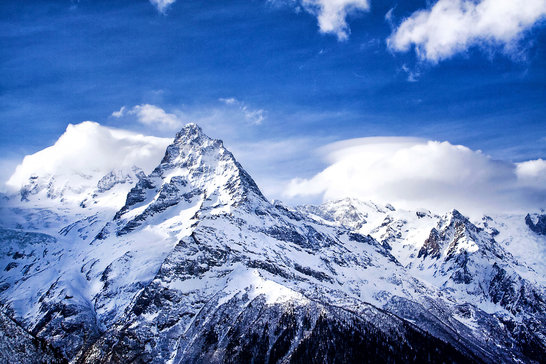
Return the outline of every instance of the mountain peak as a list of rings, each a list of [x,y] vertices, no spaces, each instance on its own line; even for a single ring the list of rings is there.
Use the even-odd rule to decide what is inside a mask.
[[[414,358],[418,361],[506,361],[539,362],[544,356],[546,301],[544,297],[543,236],[529,234],[519,217],[496,221],[490,218],[480,228],[455,209],[441,217],[356,199],[345,199],[293,210],[278,203],[267,202],[250,176],[218,139],[209,138],[196,124],[188,124],[166,143],[148,171],[135,168],[129,163],[150,150],[138,135],[131,140],[113,130],[99,134],[100,144],[84,132],[81,139],[64,138],[47,154],[32,162],[39,167],[49,161],[60,168],[51,168],[56,186],[64,175],[70,188],[90,186],[76,197],[91,196],[76,210],[61,204],[68,192],[37,209],[32,203],[15,201],[9,206],[0,206],[0,305],[0,333],[21,324],[27,331],[8,337],[8,346],[17,348],[39,339],[59,349],[66,362],[146,361],[172,362],[273,361],[363,361],[371,351],[381,360]],[[87,170],[97,162],[121,165],[75,180],[74,173]],[[449,358],[444,345],[473,357]],[[527,215],[528,225],[536,228],[545,215]],[[510,252],[530,248],[523,256],[534,265],[513,258]],[[50,190],[37,175],[29,174],[38,189]],[[492,237],[493,226],[499,227],[499,243]],[[330,350],[317,356],[313,353],[326,344]],[[95,124],[83,124],[83,128],[103,130]],[[30,348],[17,349],[26,356]],[[4,313],[18,321],[5,320]],[[60,161],[46,158],[64,156]],[[418,242],[424,242],[417,255]]]
[[[207,137],[203,132],[201,127],[194,123],[188,123],[177,133],[175,138],[175,142],[183,141],[187,142],[196,141],[203,137]]]
[[[448,214],[449,219],[454,220],[464,220],[462,221],[468,220],[467,218],[456,209],[452,209]]]
[[[479,250],[478,228],[473,224],[462,214],[458,210],[454,209],[449,212],[440,220],[435,228],[432,228],[428,237],[423,244],[418,254],[418,258],[430,256],[437,259],[443,256],[448,258],[463,252],[473,252]]]
[[[202,132],[200,127],[192,123],[185,126],[178,132],[172,144],[168,146],[161,162],[150,175],[142,177],[133,189],[129,192],[125,206],[116,215],[116,219],[123,218],[130,220],[121,231],[127,232],[142,224],[149,217],[161,213],[171,207],[181,203],[193,206],[198,206],[200,211],[213,210],[217,212],[228,211],[232,208],[244,205],[248,207],[257,203],[267,202],[255,182],[224,146],[221,140],[211,138]]]

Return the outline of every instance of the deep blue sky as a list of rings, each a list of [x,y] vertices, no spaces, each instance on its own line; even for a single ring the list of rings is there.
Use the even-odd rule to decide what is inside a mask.
[[[384,15],[392,8],[395,22],[426,6],[426,1],[373,1],[371,10],[349,18],[351,33],[347,41],[340,42],[334,35],[319,34],[315,17],[304,11],[296,11],[290,6],[276,6],[266,0],[178,0],[162,15],[147,0],[107,1],[63,1],[1,1],[0,6],[0,154],[7,158],[17,158],[51,145],[69,124],[91,119],[107,125],[148,132],[142,125],[110,117],[111,113],[121,107],[147,103],[169,110],[182,109],[188,112],[219,106],[219,98],[234,97],[253,108],[266,110],[266,118],[260,126],[232,124],[234,139],[249,141],[301,137],[331,140],[380,135],[416,136],[460,144],[482,150],[496,158],[516,161],[546,157],[546,32],[543,22],[532,28],[520,42],[522,56],[506,56],[501,50],[473,48],[437,64],[419,62],[413,52],[395,53],[387,48],[385,40],[392,30]],[[419,74],[417,82],[409,82],[404,66]]]

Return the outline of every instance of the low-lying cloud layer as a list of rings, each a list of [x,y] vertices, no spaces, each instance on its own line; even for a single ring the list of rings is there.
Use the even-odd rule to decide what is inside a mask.
[[[521,211],[546,207],[546,162],[540,159],[521,163],[513,163],[494,160],[480,151],[474,151],[466,147],[445,142],[429,141],[412,138],[390,138],[366,138],[344,141],[332,144],[322,149],[329,166],[310,179],[293,179],[286,190],[286,196],[292,198],[300,196],[320,195],[325,200],[337,199],[345,197],[356,197],[361,199],[392,203],[396,206],[408,208],[426,208],[441,212],[455,207],[469,213],[477,213],[501,211]]]
[[[485,47],[500,46],[507,50],[513,48],[526,31],[546,16],[546,0],[528,0],[524,1],[506,0],[439,0],[430,9],[416,11],[399,25],[388,39],[389,46],[396,51],[408,51],[413,45],[419,59],[435,62],[445,59],[476,45]]]

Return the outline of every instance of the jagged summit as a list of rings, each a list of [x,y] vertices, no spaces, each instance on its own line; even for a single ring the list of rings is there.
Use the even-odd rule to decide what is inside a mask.
[[[177,132],[175,138],[175,142],[180,139],[184,138],[187,140],[196,140],[203,136],[208,138],[203,132],[201,127],[198,124],[194,123],[189,123],[187,124],[181,128],[181,130]]]
[[[468,218],[463,215],[456,209],[452,209],[447,215],[453,220],[469,221],[468,220]]]
[[[252,198],[265,199],[255,182],[234,157],[224,146],[222,140],[209,138],[197,124],[191,123],[184,126],[177,134],[172,144],[168,146],[165,154],[159,166],[152,172],[152,176],[160,176],[167,179],[177,175],[185,175],[188,181],[206,192],[206,198],[210,198],[216,193],[227,192],[235,203]],[[231,203],[227,199],[222,203]]]
[[[453,209],[442,217],[435,228],[432,228],[429,236],[425,241],[418,254],[418,258],[422,258],[430,257],[438,259],[442,256],[449,258],[461,253],[468,252],[472,253],[480,249],[480,245],[484,245],[483,240],[485,239],[480,239],[479,228],[470,222],[468,218],[463,215],[457,210]]]
[[[181,204],[185,204],[198,207],[200,211],[211,210],[217,212],[227,212],[234,207],[245,205],[250,209],[259,204],[268,203],[254,181],[224,146],[221,140],[211,138],[203,133],[202,129],[196,124],[191,123],[184,126],[176,135],[175,139],[167,148],[164,156],[159,165],[147,176],[141,176],[136,184],[128,194],[125,205],[116,215],[116,219],[124,219],[129,221],[119,232],[124,233],[132,230],[149,217],[163,212],[169,208]]]
[[[445,224],[452,226],[454,226],[462,224],[466,226],[468,226],[472,225],[468,217],[465,216],[460,212],[456,209],[453,209],[444,215],[443,220]]]

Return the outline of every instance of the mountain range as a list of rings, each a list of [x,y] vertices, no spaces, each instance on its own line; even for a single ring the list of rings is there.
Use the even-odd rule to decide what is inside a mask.
[[[209,138],[195,123],[184,126],[168,144],[158,138],[114,134],[125,148],[106,163],[83,163],[76,138],[106,137],[99,124],[86,123],[70,127],[54,146],[26,158],[13,175],[9,192],[0,196],[0,360],[24,363],[43,362],[226,363],[475,362],[544,362],[546,352],[546,215],[543,210],[520,214],[500,214],[473,220],[455,209],[439,215],[425,209],[411,211],[362,199],[348,198],[319,205],[289,206],[266,198],[252,178],[218,139]],[[85,161],[92,159],[92,150],[85,149]],[[165,154],[152,164],[156,151]]]

